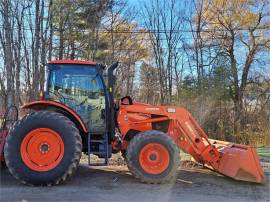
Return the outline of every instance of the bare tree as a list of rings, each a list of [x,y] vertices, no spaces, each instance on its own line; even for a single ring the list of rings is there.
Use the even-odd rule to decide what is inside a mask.
[[[148,29],[154,55],[154,61],[159,73],[160,93],[160,100],[161,104],[168,103],[172,102],[173,88],[173,79],[174,77],[173,72],[176,67],[172,66],[178,64],[176,61],[178,60],[176,52],[177,52],[181,45],[181,40],[182,34],[181,29],[184,25],[183,17],[183,13],[181,9],[181,4],[179,1],[173,0],[168,1],[164,0],[162,1],[152,0],[144,4],[143,9],[142,16],[144,20],[144,26]]]
[[[2,37],[1,38],[2,45],[4,50],[4,64],[6,72],[6,85],[7,105],[9,106],[14,104],[14,74],[13,70],[14,64],[14,60],[12,52],[12,35],[11,14],[11,1],[9,0],[3,0],[1,6],[1,11],[3,18],[3,24],[4,28],[3,30],[4,32]]]
[[[264,29],[267,24],[269,24],[269,12],[267,8],[267,1],[262,0],[257,2],[256,4],[252,4],[248,1],[238,2],[232,2],[220,4],[214,0],[204,17],[209,22],[208,29],[211,29],[211,37],[223,50],[224,54],[230,59],[230,69],[232,84],[230,88],[231,96],[234,103],[234,130],[236,134],[240,130],[244,123],[243,116],[244,112],[243,103],[246,87],[248,83],[248,78],[253,62],[254,64],[255,56],[265,49],[269,49],[269,44],[270,38],[265,34]],[[236,51],[236,46],[242,43],[245,47],[246,56],[242,56],[241,60],[244,60],[244,64],[240,66],[240,60],[237,56]],[[239,18],[240,14],[249,16],[249,20],[245,20],[245,18]]]

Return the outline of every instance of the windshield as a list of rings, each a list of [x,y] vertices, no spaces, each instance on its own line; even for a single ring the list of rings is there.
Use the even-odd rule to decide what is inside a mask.
[[[94,68],[84,67],[84,65],[70,65],[64,64],[66,65],[53,65],[50,69],[50,75],[48,83],[48,92],[55,93],[69,96],[79,98],[90,95],[94,93],[104,93],[102,85],[100,79],[96,79],[97,75],[97,70]]]

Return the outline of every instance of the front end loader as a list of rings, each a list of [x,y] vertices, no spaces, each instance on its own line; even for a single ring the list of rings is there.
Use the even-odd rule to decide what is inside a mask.
[[[126,105],[121,105],[118,118],[119,127],[124,140],[123,147],[121,150],[129,150],[129,142],[124,142],[129,140],[130,131],[137,131],[138,135],[146,133],[154,130],[153,134],[163,132],[173,140],[180,149],[189,154],[198,162],[219,173],[237,180],[249,181],[259,183],[266,183],[266,178],[260,165],[259,158],[254,147],[249,146],[213,140],[209,140],[206,134],[188,111],[183,108],[172,106],[158,106],[146,105],[142,103],[134,103]],[[162,151],[156,146],[147,151],[145,159],[135,159],[138,164],[142,165],[145,163],[149,165],[153,168],[159,167],[159,162],[154,163],[151,159],[151,155],[161,156],[160,160],[165,162],[165,158],[172,158],[169,156],[162,158]],[[141,150],[145,150],[143,146]]]
[[[88,155],[88,162],[90,166],[107,166],[112,153],[121,152],[127,163],[128,168],[134,176],[143,182],[152,183],[166,183],[175,179],[180,160],[179,149],[191,155],[196,161],[217,172],[234,179],[262,183],[266,183],[266,178],[262,169],[255,149],[249,146],[210,140],[189,112],[183,108],[172,106],[155,106],[134,101],[128,96],[124,97],[118,102],[114,102],[113,89],[115,81],[114,72],[119,63],[115,63],[108,68],[94,62],[66,60],[49,61],[46,83],[46,88],[41,99],[26,104],[21,108],[31,111],[12,126],[5,141],[4,157],[9,170],[15,178],[25,184],[38,185],[53,185],[58,184],[66,180],[74,173],[78,166],[82,152]],[[95,163],[91,161],[90,155],[95,155],[104,160],[104,162]]]

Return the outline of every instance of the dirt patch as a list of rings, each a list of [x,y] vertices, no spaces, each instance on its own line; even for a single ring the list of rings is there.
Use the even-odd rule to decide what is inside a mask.
[[[103,201],[118,202],[127,201],[134,202],[138,201],[143,202],[157,202],[180,201],[221,202],[246,201],[250,202],[257,201],[266,201],[270,202],[270,188],[269,184],[263,185],[236,181],[223,176],[197,165],[192,167],[182,164],[178,171],[178,176],[176,182],[171,184],[157,185],[144,184],[133,178],[125,165],[119,166],[114,164],[119,163],[117,156],[115,163],[113,160],[110,166],[104,167],[90,167],[84,162],[88,159],[83,158],[78,170],[74,177],[73,177],[65,183],[58,186],[48,187],[31,187],[20,184],[11,176],[7,169],[1,171],[1,176],[0,201],[30,201],[92,201],[99,202]],[[270,173],[266,173],[268,180],[270,180]]]
[[[180,164],[180,168],[184,169],[188,169],[203,168],[203,165],[191,160],[188,159],[190,158],[185,158],[185,160],[182,160]],[[116,153],[118,154],[113,154],[111,159],[109,160],[109,164],[111,165],[118,166],[122,166],[126,165],[126,163],[124,159],[120,153]],[[264,171],[266,172],[270,172],[270,159],[268,158],[263,158],[261,162],[261,165]],[[95,163],[102,162],[98,157],[93,155],[92,157],[91,155],[91,162]],[[86,155],[82,155],[81,162],[87,164],[88,160],[88,156]]]

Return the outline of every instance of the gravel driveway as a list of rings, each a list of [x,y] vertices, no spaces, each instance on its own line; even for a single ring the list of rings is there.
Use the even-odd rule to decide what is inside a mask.
[[[114,166],[93,168],[89,168],[85,163],[81,163],[79,168],[75,176],[63,184],[51,187],[32,187],[20,184],[10,175],[7,169],[1,170],[1,202],[8,201],[27,201],[31,202],[38,201],[89,201],[98,202],[102,201],[117,202],[134,202],[138,201],[142,202],[154,201],[152,202],[183,201],[217,202],[250,201],[270,201],[270,188],[269,183],[265,185],[261,185],[250,183],[235,181],[217,174],[206,169],[197,168],[189,169],[180,169],[177,180],[174,184],[156,185],[144,184],[139,182],[132,177],[125,166]],[[266,173],[269,182],[270,181],[270,173]]]

